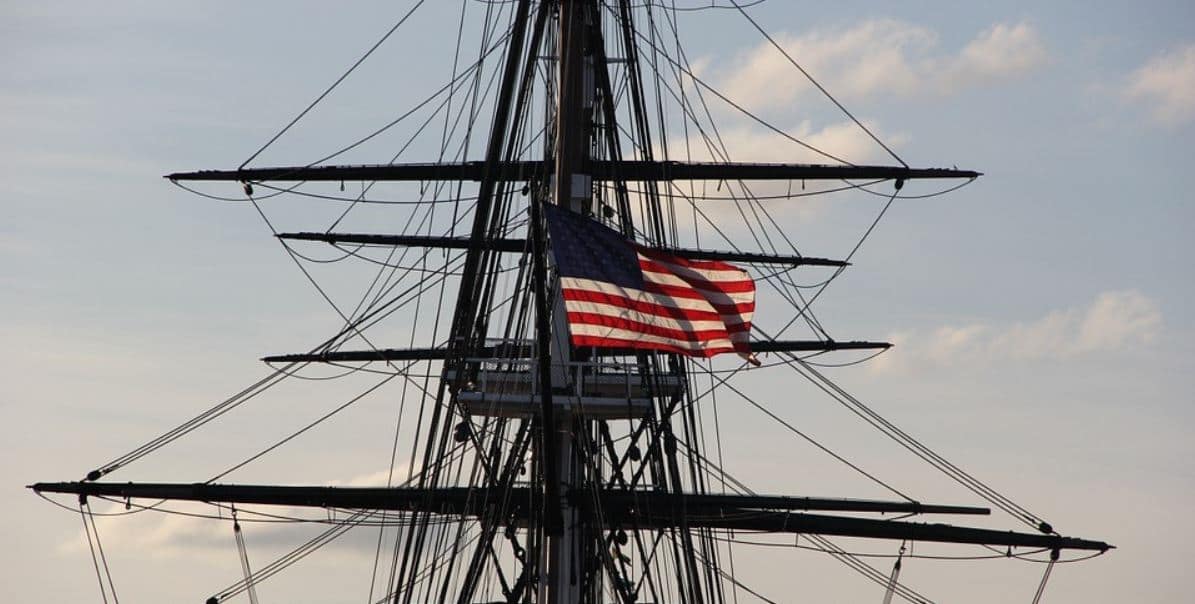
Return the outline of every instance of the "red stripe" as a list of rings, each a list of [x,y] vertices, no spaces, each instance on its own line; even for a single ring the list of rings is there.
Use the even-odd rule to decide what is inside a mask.
[[[675,329],[653,324],[636,321],[625,318],[594,313],[578,312],[567,312],[569,325],[581,324],[623,329],[630,331],[682,341],[699,342],[722,338],[729,339],[729,333],[725,328],[696,330]]]
[[[746,337],[750,329],[750,323],[735,323],[707,329],[685,328],[678,328],[618,315],[575,310],[568,310],[567,315],[570,326],[584,324],[623,329],[636,332],[687,341],[702,341],[724,336],[732,341]]]
[[[667,285],[655,283],[645,283],[643,291],[678,298],[705,300],[711,304],[721,315],[740,315],[755,311],[755,302],[737,303],[733,302],[729,297],[710,292],[705,295],[691,288],[680,286]],[[717,299],[711,299],[710,296],[717,296]]]
[[[735,352],[735,349],[724,347],[694,350],[661,343],[648,342],[593,336],[573,336],[572,340],[574,345],[581,346],[646,349],[677,353],[692,356],[711,357],[717,354],[728,352]]]
[[[717,292],[735,293],[754,292],[755,286],[752,280],[746,277],[740,279],[721,281],[713,281],[694,275],[678,273],[666,266],[651,260],[639,259],[640,270],[671,275],[682,280],[696,288]]]
[[[639,245],[634,246],[638,253],[658,261],[666,262],[691,268],[709,270],[731,270],[742,271],[737,267],[721,261],[713,260],[700,260],[690,259],[668,253],[655,249],[646,247]]]
[[[650,314],[665,316],[679,320],[709,320],[718,321],[723,320],[722,314],[715,312],[680,308],[638,300],[634,300],[626,297],[588,290],[566,288],[562,290],[563,296],[566,301],[579,301],[606,304]]]

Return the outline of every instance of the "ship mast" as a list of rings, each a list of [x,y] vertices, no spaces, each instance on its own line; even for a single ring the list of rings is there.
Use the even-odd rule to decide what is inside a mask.
[[[537,243],[535,256],[537,331],[543,401],[544,452],[548,456],[546,482],[546,505],[559,510],[551,512],[547,523],[546,580],[541,582],[541,602],[560,604],[581,601],[580,586],[576,570],[581,557],[579,516],[571,498],[563,496],[563,492],[579,487],[581,464],[572,465],[574,442],[573,424],[579,420],[566,408],[555,414],[551,397],[551,390],[565,386],[563,372],[551,370],[551,361],[568,362],[571,358],[567,339],[552,338],[552,332],[563,335],[567,329],[562,311],[554,313],[554,325],[547,315],[552,310],[560,309],[543,277],[547,262],[543,219],[538,211],[531,215]],[[577,213],[591,214],[591,185],[584,171],[590,132],[589,124],[593,98],[592,62],[586,53],[590,13],[588,3],[581,0],[560,0],[558,11],[557,95],[554,144],[553,203]]]
[[[177,181],[478,181],[477,201],[467,238],[349,233],[283,233],[287,239],[465,250],[465,259],[447,347],[358,351],[327,350],[266,358],[283,362],[432,361],[444,363],[416,484],[402,487],[365,489],[253,485],[96,483],[113,468],[101,468],[79,483],[37,483],[35,490],[79,495],[402,511],[406,516],[398,602],[414,602],[411,587],[430,566],[419,566],[432,518],[446,516],[481,525],[471,555],[459,554],[464,579],[453,597],[446,582],[436,601],[471,602],[485,572],[500,572],[495,550],[504,530],[523,569],[502,586],[507,601],[564,604],[601,601],[608,591],[627,603],[636,600],[609,554],[609,547],[641,532],[669,535],[673,549],[675,587],[683,603],[724,602],[710,558],[713,530],[753,530],[924,541],[1103,551],[1107,543],[1060,536],[812,514],[808,511],[987,514],[984,508],[900,502],[710,494],[682,472],[672,414],[688,394],[684,360],[675,355],[623,350],[577,352],[570,344],[563,305],[555,292],[542,204],[552,203],[584,216],[598,216],[608,209],[595,207],[594,181],[611,183],[618,196],[617,222],[624,235],[634,233],[625,184],[643,181],[649,222],[660,220],[656,183],[677,180],[796,180],[891,179],[898,185],[915,178],[974,178],[980,174],[968,170],[857,165],[703,163],[654,160],[642,103],[642,81],[634,57],[626,57],[632,120],[641,151],[637,160],[622,159],[600,6],[596,0],[517,1],[484,160],[456,163],[273,167],[168,174]],[[486,270],[500,254],[529,254],[534,340],[490,345],[486,302],[493,294]],[[483,487],[457,487],[441,470],[455,414],[518,424],[516,435],[506,444],[494,437]],[[521,158],[515,135],[529,112],[537,65],[554,32],[555,94],[542,161]],[[847,263],[823,258],[687,249],[690,257],[776,264],[842,267]],[[887,343],[792,340],[753,342],[757,352],[880,349]],[[506,237],[500,209],[523,184],[530,216],[526,240]],[[626,359],[625,390],[613,397],[597,379],[601,355]],[[636,52],[630,0],[612,6],[627,54]],[[626,451],[617,454],[606,432],[612,420],[630,420],[635,435]],[[491,359],[523,368],[522,373],[485,374]],[[658,246],[668,244],[662,228],[651,223],[643,228]],[[610,466],[634,476],[621,482],[601,473]],[[529,457],[532,478],[521,484],[517,477]],[[501,381],[501,391],[484,389],[487,382]],[[467,428],[456,432],[462,441],[474,437]],[[581,385],[582,374],[596,383]]]

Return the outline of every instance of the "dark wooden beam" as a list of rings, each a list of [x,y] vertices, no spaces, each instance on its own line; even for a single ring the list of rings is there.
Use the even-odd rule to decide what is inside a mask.
[[[677,494],[659,491],[632,491],[611,489],[600,492],[599,499],[603,509],[669,509],[706,510],[749,509],[794,511],[798,510],[876,513],[990,515],[990,509],[979,507],[856,499],[800,497],[767,495],[713,494]]]
[[[287,354],[262,357],[262,361],[269,363],[312,362],[328,363],[341,362],[404,361],[437,360],[447,360],[451,351],[447,348],[413,348],[411,349],[388,349]],[[531,347],[527,345],[511,345],[496,347],[484,347],[474,352],[476,358],[511,358],[520,359],[531,358]]]
[[[211,484],[207,483],[144,483],[64,482],[34,484],[29,487],[37,492],[100,496],[121,499],[140,498],[231,503],[358,509],[405,510],[427,507],[431,501],[440,512],[476,513],[480,508],[470,502],[503,500],[503,496],[486,488],[453,487],[426,489],[406,487],[343,487]],[[598,494],[597,499],[604,514],[608,509],[619,515],[640,514],[636,510],[673,510],[681,508],[706,513],[720,513],[724,510],[831,511],[872,513],[989,515],[991,511],[986,508],[899,501],[727,494],[678,494],[665,492],[606,489]],[[591,491],[582,490],[569,493],[586,510],[597,510]],[[528,487],[514,487],[506,491],[509,500],[526,501],[530,492]]]
[[[497,239],[483,240],[475,243],[470,239],[458,237],[417,236],[373,234],[298,232],[294,233],[281,233],[277,235],[280,239],[293,240],[317,241],[335,244],[340,243],[385,246],[402,246],[456,249],[472,249],[477,246],[482,249],[505,252],[520,253],[528,250],[525,239]],[[816,257],[792,255],[777,255],[761,253],[706,250],[686,248],[659,248],[663,252],[697,260],[717,260],[731,262],[756,263],[796,266],[818,266],[841,267],[850,266],[847,262]]]
[[[608,181],[739,180],[857,180],[890,179],[894,180],[976,178],[982,173],[968,170],[936,168],[907,168],[899,166],[800,164],[792,163],[728,163],[660,161],[590,161],[584,169],[596,180]],[[235,170],[209,170],[168,174],[164,177],[176,181],[233,181],[238,182],[295,181],[480,181],[490,179],[494,181],[525,181],[545,178],[551,168],[542,161],[504,161],[493,163],[473,161],[458,163],[430,163],[306,166],[250,168]]]
[[[756,353],[777,352],[810,352],[856,350],[878,350],[891,348],[893,344],[886,342],[856,341],[813,340],[762,340],[751,342],[751,350]]]
[[[1105,542],[1041,533],[1024,533],[948,525],[798,513],[793,510],[825,510],[904,513],[986,513],[982,508],[897,502],[744,495],[686,494],[607,490],[597,495],[606,527],[647,529],[675,527],[682,518],[686,526],[729,530],[816,534],[879,539],[1098,551],[1105,551],[1114,547]],[[63,482],[34,484],[29,487],[37,492],[110,497],[120,499],[141,498],[229,503],[358,509],[410,510],[453,515],[478,516],[487,506],[507,505],[515,515],[527,513],[503,502],[525,502],[531,494],[525,486],[499,492],[481,488],[456,487],[431,489],[393,488],[144,483]],[[592,493],[585,490],[568,494],[592,512]]]
[[[388,349],[287,354],[267,356],[261,360],[270,363],[313,362],[333,363],[343,362],[446,360],[449,354],[448,348]],[[756,341],[751,343],[752,351],[757,353],[774,352],[810,352],[852,350],[874,350],[891,348],[892,344],[883,342],[849,341],[845,342],[812,340],[808,341]],[[532,348],[528,345],[486,346],[477,351],[474,358],[515,359],[531,358]],[[616,356],[633,355],[640,351],[616,348],[596,349],[599,356]]]
[[[355,244],[381,246],[421,247],[451,249],[481,249],[506,252],[522,252],[526,250],[526,241],[522,239],[485,239],[475,242],[470,238],[462,237],[439,237],[435,236],[333,233],[298,232],[296,233],[280,233],[276,237],[287,240],[318,241],[334,244]]]
[[[723,509],[719,515],[689,515],[686,523],[692,527],[775,533],[798,533],[892,540],[1041,548],[1056,550],[1106,551],[1115,547],[1105,542],[1049,534],[1012,532],[939,524],[933,524],[745,509]],[[623,522],[643,528],[665,528],[675,525],[675,517],[671,510],[654,511],[640,510],[634,517]]]

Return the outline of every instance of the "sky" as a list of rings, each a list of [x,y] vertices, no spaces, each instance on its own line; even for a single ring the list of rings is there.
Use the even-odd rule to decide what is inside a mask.
[[[818,301],[819,317],[835,338],[891,340],[894,350],[866,364],[825,370],[835,381],[949,458],[1069,534],[1109,541],[1119,548],[1104,557],[1055,569],[1043,602],[1182,601],[1195,526],[1188,505],[1195,493],[1193,255],[1195,215],[1184,183],[1195,151],[1195,8],[1184,2],[835,3],[825,7],[773,0],[748,9],[779,43],[876,134],[912,165],[972,168],[986,175],[954,194],[895,202],[843,274]],[[0,348],[0,481],[3,588],[11,600],[101,601],[77,515],[36,498],[25,484],[74,479],[263,376],[261,355],[306,350],[338,327],[339,319],[277,244],[250,204],[203,199],[171,186],[161,175],[180,170],[234,167],[259,148],[401,17],[411,3],[213,2],[0,3],[0,324],[6,345]],[[812,89],[747,23],[728,10],[681,13],[678,20],[695,73],[784,132],[857,161],[885,162],[885,154]],[[458,3],[426,6],[305,122],[262,155],[263,164],[303,163],[384,122],[446,81]],[[230,529],[174,516],[138,514],[99,522],[114,580],[125,602],[204,598],[240,575]],[[371,383],[352,377],[345,384],[287,383],[274,395],[110,478],[117,480],[202,481]],[[384,479],[395,393],[388,390],[314,436],[233,476],[240,482],[374,484]],[[885,496],[756,414],[745,402],[728,396],[717,403],[728,418],[722,442],[740,475],[760,491],[846,497]],[[808,387],[763,373],[740,386],[853,460],[934,502],[980,504],[972,496],[908,459]],[[742,575],[775,601],[879,599],[883,593],[819,553],[744,553]],[[1006,560],[967,563],[913,559],[901,577],[935,601],[1030,601],[1042,574],[1042,565]],[[848,253],[885,201],[864,195],[838,199],[777,201],[773,214],[805,253],[834,258]],[[373,544],[366,534],[349,539],[262,588],[263,600],[364,601]],[[736,160],[808,161],[803,152],[723,107],[714,109]],[[270,201],[263,206],[278,228],[323,229],[341,209]],[[256,561],[311,533],[257,526],[246,533]],[[359,293],[369,270],[311,266],[317,281],[333,292]],[[352,151],[349,162],[387,162],[395,149],[393,138]],[[367,212],[349,219],[360,230],[380,232],[395,219]],[[726,208],[709,208],[733,236],[745,235]],[[408,161],[434,159],[435,148],[409,150]],[[759,322],[781,325],[762,299]],[[409,335],[399,320],[379,337]],[[1017,528],[1006,516],[989,526]],[[210,191],[236,197],[236,185]]]

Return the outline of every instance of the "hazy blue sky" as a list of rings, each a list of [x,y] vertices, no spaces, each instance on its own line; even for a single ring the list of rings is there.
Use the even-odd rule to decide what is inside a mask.
[[[1195,10],[1189,2],[807,3],[772,0],[750,10],[795,56],[912,164],[977,168],[986,176],[951,196],[898,202],[819,305],[822,320],[837,339],[891,339],[898,348],[869,364],[829,372],[850,390],[953,460],[1071,534],[1107,540],[1121,548],[1101,559],[1056,569],[1045,602],[1183,601],[1195,526],[1188,509],[1195,492],[1193,265],[1195,214],[1186,185],[1195,155]],[[6,2],[0,5],[0,284],[2,447],[4,593],[16,601],[99,601],[77,516],[42,502],[22,487],[37,480],[72,480],[260,377],[260,355],[305,350],[338,327],[339,320],[280,249],[250,205],[205,200],[173,187],[159,176],[175,170],[235,167],[313,98],[406,10],[410,3],[242,2]],[[446,81],[459,2],[431,2],[300,129],[262,157],[263,163],[305,162],[381,124]],[[864,162],[885,157],[806,89],[734,12],[712,11],[679,16],[688,55],[703,77],[787,131]],[[230,528],[143,514],[100,524],[123,601],[201,600],[240,574]],[[260,404],[111,479],[200,481],[320,414],[369,380],[338,386],[291,383]],[[762,491],[831,496],[882,496],[730,398],[720,401],[731,466]],[[229,480],[333,483],[376,481],[388,457],[393,392],[355,410],[322,434]],[[933,502],[978,503],[865,431],[809,388],[767,374],[742,386],[861,464]],[[975,564],[913,560],[902,575],[913,588],[941,601],[1028,601],[1040,577],[1040,565],[1001,560]],[[752,584],[779,601],[874,601],[883,594],[818,553],[753,556]],[[365,535],[262,587],[263,600],[360,601],[372,561],[371,536]],[[845,255],[884,200],[857,195],[843,200],[777,202],[776,214],[807,254]],[[806,159],[725,111],[726,138],[740,159]],[[282,228],[324,229],[339,207],[263,205]],[[263,528],[247,535],[257,561],[303,538],[299,533]],[[368,282],[357,272],[318,271],[322,283],[352,299]],[[345,157],[346,162],[385,162],[393,152],[393,138]],[[408,151],[407,161],[433,159],[435,148],[425,145]],[[354,218],[361,230],[387,230],[368,213]],[[761,304],[761,325],[783,324]],[[400,319],[384,335],[407,334]],[[1016,528],[1005,517],[990,526]]]

